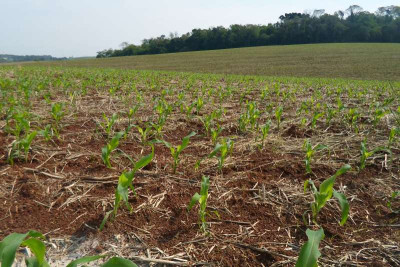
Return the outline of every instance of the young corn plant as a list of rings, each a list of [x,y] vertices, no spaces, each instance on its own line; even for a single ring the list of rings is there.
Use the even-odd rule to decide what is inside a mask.
[[[336,116],[337,112],[337,110],[329,107],[327,109],[326,124],[329,126],[331,123],[332,119]]]
[[[396,198],[400,196],[400,191],[396,191],[392,193],[390,198],[387,203],[387,206],[392,212],[399,213],[400,211],[394,211],[392,208],[392,203],[394,202]]]
[[[315,130],[316,124],[318,120],[319,119],[325,115],[323,114],[325,113],[316,111],[313,116],[311,123],[311,127],[313,130],[314,128]]]
[[[208,195],[209,185],[209,177],[205,176],[202,176],[202,179],[200,193],[195,193],[192,198],[187,208],[189,212],[198,202],[199,206],[199,219],[200,229],[205,233],[207,233],[207,226],[206,217],[207,213],[206,211],[207,205],[207,201],[209,194]]]
[[[302,247],[297,261],[295,267],[317,267],[318,265],[318,259],[321,255],[321,254],[318,248],[320,243],[324,238],[325,236],[324,231],[321,227],[321,229],[317,231],[313,231],[309,229],[306,230],[306,234],[308,238],[308,240]]]
[[[28,267],[51,267],[45,259],[46,247],[42,240],[45,240],[45,236],[38,232],[34,231],[30,231],[24,234],[16,233],[12,233],[5,237],[0,243],[0,262],[2,267],[9,267],[13,266],[18,248],[25,247],[29,248],[33,255],[32,257],[25,259],[25,265]],[[100,266],[103,267],[137,267],[137,265],[130,261],[122,258],[112,257],[105,263]],[[67,267],[77,267],[82,264],[88,263],[94,261],[107,257],[107,255],[96,255],[94,256],[87,256],[74,260],[67,265]]]
[[[257,108],[255,103],[253,102],[249,102],[251,103],[247,103],[247,117],[251,127],[251,130],[257,129],[258,127],[258,119],[260,116],[260,112]]]
[[[367,160],[376,153],[379,152],[386,152],[389,154],[391,154],[390,150],[387,149],[383,147],[379,147],[371,151],[368,151],[367,147],[366,140],[364,140],[361,142],[361,146],[360,153],[361,153],[359,170],[361,171],[361,170],[365,169]]]
[[[189,105],[185,105],[187,104],[182,103],[181,109],[183,109],[185,113],[188,120],[190,120],[192,118],[193,114],[193,109],[196,105],[196,102],[193,103]]]
[[[65,115],[64,107],[65,107],[64,103],[55,103],[51,105],[51,116],[53,117],[54,121],[54,125],[53,129],[58,139],[59,137],[59,133],[61,129],[61,125],[60,123],[62,119]]]
[[[107,168],[111,168],[111,164],[110,160],[111,152],[117,148],[119,144],[120,139],[125,135],[125,132],[117,132],[111,140],[106,146],[102,148],[102,158]]]
[[[385,109],[380,108],[376,108],[374,113],[373,126],[376,127],[379,123],[382,118],[387,114],[387,111],[383,110]]]
[[[246,130],[249,123],[250,125],[250,121],[247,115],[247,113],[244,113],[240,115],[239,120],[239,130],[244,133],[245,131],[246,133]]]
[[[314,197],[314,202],[311,203],[311,209],[313,217],[313,222],[316,223],[318,215],[320,211],[330,199],[334,196],[339,202],[342,212],[340,224],[342,227],[346,222],[348,217],[349,211],[349,204],[344,194],[338,192],[333,189],[334,184],[337,177],[344,174],[352,168],[348,165],[345,165],[337,171],[334,175],[324,181],[320,185],[318,190],[314,183],[311,179],[307,180],[304,184],[304,191],[305,193],[309,187]]]
[[[197,115],[199,115],[201,110],[204,105],[204,101],[203,97],[199,96],[196,101],[196,111]]]
[[[234,143],[233,141],[228,138],[224,138],[221,143],[222,144],[218,143],[216,144],[214,150],[206,157],[211,158],[216,157],[218,160],[218,168],[222,173],[222,168],[227,156],[231,154],[233,149]],[[197,162],[195,168],[196,169],[200,168],[200,164],[203,159],[202,159],[198,161]]]
[[[33,140],[36,136],[37,135],[37,131],[34,131],[28,134],[22,139],[19,142],[20,147],[24,150],[25,157],[25,161],[29,160],[28,159],[28,154]]]
[[[308,140],[306,140],[303,146],[305,150],[305,162],[306,174],[310,174],[312,173],[311,166],[311,162],[314,155],[317,151],[320,151],[327,148],[327,146],[320,144],[317,145],[313,147],[311,144],[312,143]]]
[[[283,112],[283,108],[282,106],[278,106],[280,107],[276,108],[275,112],[275,116],[277,123],[278,130],[280,129],[281,119],[281,117]]]
[[[103,118],[104,122],[100,123],[101,127],[103,128],[106,133],[108,138],[110,137],[112,133],[112,129],[118,118],[118,115],[115,113],[112,114],[111,118],[108,118],[103,112]]]
[[[134,117],[137,112],[140,106],[138,103],[137,105],[135,105],[131,108],[129,109],[127,113],[128,119],[128,125],[129,125],[133,124],[131,123],[132,121],[133,115]]]
[[[388,150],[390,150],[392,145],[396,142],[396,137],[400,135],[400,128],[392,128],[389,134],[388,143],[387,148],[388,146]]]
[[[349,123],[354,130],[357,134],[359,130],[358,127],[358,122],[359,114],[355,108],[350,108],[347,114],[347,118]]]
[[[180,159],[179,157],[181,153],[188,145],[191,137],[195,136],[196,134],[195,132],[191,132],[191,133],[183,138],[181,144],[175,147],[170,143],[164,140],[158,140],[156,141],[164,144],[164,145],[170,149],[171,154],[173,158],[173,162],[172,167],[174,175],[176,172],[177,167],[180,161]]]
[[[28,156],[31,145],[33,140],[36,136],[37,135],[37,131],[33,131],[33,132],[26,134],[25,138],[20,138],[13,143],[12,148],[8,156],[8,161],[12,166],[14,163],[14,159],[20,157],[23,150],[24,154],[24,158],[26,163],[28,160]]]
[[[165,124],[166,120],[166,116],[160,116],[157,122],[155,123],[151,123],[152,128],[155,130],[155,134],[157,137],[161,137],[162,135],[162,130]]]
[[[266,122],[261,128],[261,145],[260,143],[261,148],[265,148],[264,147],[265,140],[268,134],[270,129],[271,122],[270,120]]]
[[[121,204],[121,202],[125,202],[127,209],[132,213],[132,208],[128,202],[129,196],[129,190],[130,188],[134,196],[136,193],[133,184],[133,180],[135,175],[137,171],[148,165],[153,159],[154,155],[154,146],[152,146],[152,152],[149,154],[143,157],[138,161],[134,165],[133,169],[131,171],[122,173],[119,178],[117,188],[115,194],[114,209],[106,214],[99,228],[102,231],[112,212],[112,219],[115,219],[119,208]]]
[[[135,126],[137,128],[140,135],[140,138],[142,145],[147,145],[149,137],[152,135],[152,128],[154,128],[150,125],[145,125],[145,127]]]
[[[211,137],[213,145],[215,145],[217,142],[217,140],[223,129],[223,127],[222,127],[218,124],[216,128],[211,128]]]
[[[34,231],[30,231],[24,234],[13,233],[5,237],[0,243],[0,261],[2,267],[12,267],[18,247],[27,247],[33,252],[33,257],[25,259],[26,265],[30,267],[35,267],[33,266],[42,267],[49,267],[50,265],[46,262],[45,257],[45,252],[46,248],[44,243],[41,241],[46,239],[41,233]]]
[[[50,124],[46,125],[44,129],[40,131],[39,130],[39,134],[43,136],[46,142],[48,142],[52,139],[53,133],[53,132],[52,128]]]
[[[210,132],[210,128],[212,127],[213,123],[213,118],[212,114],[208,114],[210,115],[206,115],[204,119],[202,118],[200,118],[201,123],[202,122],[207,136],[209,136]]]

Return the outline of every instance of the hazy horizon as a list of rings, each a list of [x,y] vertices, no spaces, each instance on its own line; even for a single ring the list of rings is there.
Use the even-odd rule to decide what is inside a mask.
[[[0,39],[0,54],[29,55],[51,55],[57,57],[72,57],[95,56],[98,51],[110,48],[118,48],[122,42],[140,44],[142,40],[172,33],[185,34],[195,28],[207,28],[215,26],[223,26],[227,27],[233,24],[264,24],[277,22],[281,14],[293,12],[303,12],[309,10],[322,9],[331,14],[338,10],[345,10],[351,5],[355,4],[359,5],[369,12],[375,12],[378,7],[393,5],[393,1],[385,1],[367,0],[362,3],[350,3],[344,0],[320,2],[315,0],[299,2],[292,0],[284,0],[277,3],[270,1],[253,0],[245,1],[230,1],[222,0],[217,3],[209,0],[205,0],[200,3],[191,3],[181,0],[168,1],[164,0],[143,2],[138,3],[130,0],[117,0],[113,2],[102,0],[96,1],[80,0],[61,1],[39,0],[3,0],[3,13],[0,17],[1,32]]]

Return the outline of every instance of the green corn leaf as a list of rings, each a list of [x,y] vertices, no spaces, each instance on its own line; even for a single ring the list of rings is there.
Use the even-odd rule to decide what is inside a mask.
[[[160,143],[164,144],[167,148],[171,148],[172,146],[172,144],[164,140],[155,140],[155,143]]]
[[[16,251],[23,241],[28,235],[28,233],[24,234],[12,233],[3,239],[0,243],[0,260],[2,264],[0,265],[3,267],[11,267],[15,257]]]
[[[41,264],[40,266],[36,257],[29,257],[31,258],[26,258],[25,261],[27,267],[50,267],[50,266],[47,262],[43,262],[42,266]]]
[[[351,168],[351,166],[347,164],[345,165],[338,170],[333,176],[334,178],[335,176],[335,178],[344,174],[348,172]]]
[[[308,240],[303,246],[301,249],[300,254],[296,263],[296,267],[318,267],[317,263],[318,259],[321,255],[321,254],[318,248],[320,243],[324,238],[325,237],[323,229],[321,229],[317,231],[313,231],[307,228],[306,232],[308,239]]]
[[[213,151],[209,154],[209,158],[210,158],[214,157],[222,148],[224,146],[218,143],[215,147]]]
[[[79,264],[89,263],[90,262],[95,261],[102,258],[107,257],[104,255],[97,255],[95,256],[86,256],[75,260],[69,263],[66,267],[78,267]]]
[[[115,135],[110,142],[109,145],[110,150],[114,150],[118,145],[119,144],[119,140],[124,136],[125,132],[119,132],[115,134]]]
[[[322,144],[318,144],[314,149],[316,151],[318,151],[323,150],[328,148],[328,146]]]
[[[349,204],[344,194],[338,192],[334,190],[333,193],[334,197],[337,199],[338,199],[342,212],[340,225],[342,226],[346,223],[349,213],[349,208],[350,210]]]
[[[108,211],[102,221],[99,227],[99,229],[101,232],[104,228],[104,227],[108,220],[110,215],[112,214],[113,210],[109,211]]]
[[[190,211],[196,203],[198,203],[201,197],[202,196],[197,193],[195,193],[192,198],[187,208],[188,211]]]
[[[190,137],[192,137],[196,135],[196,133],[195,132],[191,132],[190,134],[183,138],[182,143],[179,147],[178,145],[177,152],[179,153],[184,149],[186,148],[189,143]]]
[[[304,193],[306,193],[309,185],[310,180],[306,180],[304,183],[303,187]]]
[[[319,188],[319,195],[317,200],[319,209],[323,207],[325,205],[326,201],[330,199],[332,197],[333,191],[333,186],[336,178],[337,177],[333,176],[327,179],[322,183],[321,184]]]
[[[16,252],[17,250],[21,245],[27,237],[42,238],[44,239],[44,236],[38,232],[34,231],[30,231],[24,234],[14,233],[13,233],[4,238],[0,243],[0,257],[1,267],[11,267],[14,261]]]
[[[38,239],[34,238],[30,238],[26,240],[20,245],[29,247],[32,252],[35,256],[37,260],[38,264],[38,266],[43,266],[45,259],[46,248],[44,243]]]
[[[137,267],[137,265],[131,261],[129,261],[129,260],[117,257],[113,257],[104,264],[100,266],[103,267]]]
[[[203,176],[202,182],[201,185],[201,189],[200,194],[201,196],[205,196],[208,195],[209,183],[209,177],[207,176]]]
[[[152,146],[152,150],[151,154],[148,155],[143,157],[135,164],[134,169],[133,171],[135,172],[140,169],[144,167],[149,164],[152,160],[154,156],[154,146]]]

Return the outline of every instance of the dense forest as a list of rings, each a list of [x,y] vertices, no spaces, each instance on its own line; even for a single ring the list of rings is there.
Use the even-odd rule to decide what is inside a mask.
[[[56,58],[49,55],[38,55],[40,56],[34,55],[27,55],[21,56],[17,55],[1,54],[0,55],[0,63],[14,62],[33,61],[50,61],[61,60],[65,60],[68,58]]]
[[[323,9],[307,13],[290,13],[280,16],[280,21],[274,24],[262,25],[232,25],[227,28],[220,26],[207,29],[194,29],[190,32],[179,36],[171,33],[169,37],[163,36],[143,40],[141,45],[122,43],[120,49],[107,49],[96,53],[98,58],[109,57],[165,53],[220,49],[257,46],[320,43],[347,42],[400,42],[400,6],[389,6],[379,8],[375,13],[371,13],[356,5],[352,5],[344,11],[338,11],[333,14],[326,14]]]

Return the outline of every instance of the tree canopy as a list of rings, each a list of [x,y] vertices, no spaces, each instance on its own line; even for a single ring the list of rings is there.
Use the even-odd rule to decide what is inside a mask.
[[[141,45],[136,45],[125,42],[121,44],[121,49],[107,49],[96,53],[98,58],[136,55],[170,53],[177,52],[207,50],[258,46],[317,43],[350,42],[400,42],[400,6],[393,6],[381,7],[374,13],[370,13],[357,5],[353,5],[343,11],[339,10],[332,15],[326,14],[325,10],[321,9],[305,13],[286,13],[278,18],[281,20],[274,24],[262,25],[244,25],[234,24],[227,28],[220,26],[207,29],[194,29],[190,32],[182,35],[172,34],[168,37],[164,35],[154,38],[144,39]]]

